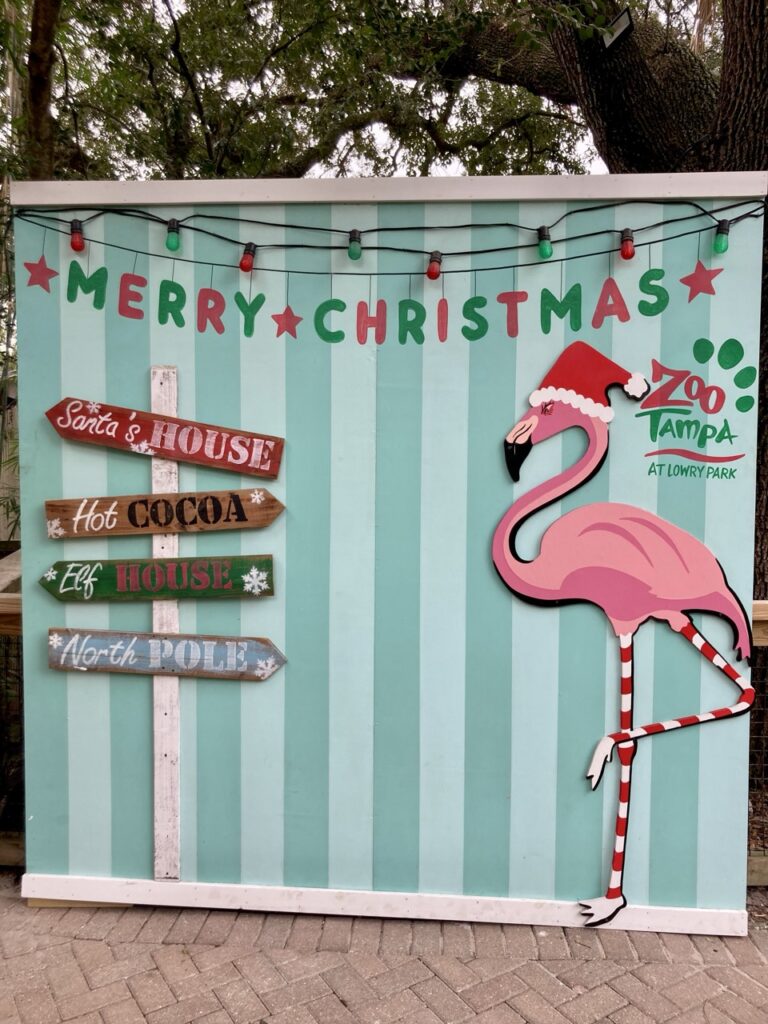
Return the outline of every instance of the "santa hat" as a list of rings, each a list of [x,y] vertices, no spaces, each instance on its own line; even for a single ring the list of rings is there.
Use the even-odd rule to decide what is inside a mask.
[[[648,391],[649,384],[640,373],[631,373],[583,341],[575,341],[563,351],[543,379],[539,387],[530,396],[530,406],[537,406],[548,401],[558,401],[571,406],[592,417],[598,418],[607,423],[613,419],[614,413],[610,406],[607,392],[610,387],[621,385],[629,397],[640,398]]]

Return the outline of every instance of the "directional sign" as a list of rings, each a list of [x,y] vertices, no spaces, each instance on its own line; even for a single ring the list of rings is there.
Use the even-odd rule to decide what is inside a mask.
[[[56,561],[40,578],[39,583],[59,600],[86,602],[96,600],[122,601],[133,600],[158,600],[183,598],[262,597],[274,595],[272,555],[237,555],[228,557],[214,557]]]
[[[209,492],[159,493],[49,500],[45,502],[47,534],[50,539],[127,535],[138,535],[225,530],[267,526],[284,510],[284,505],[263,487],[249,489]]]
[[[164,458],[213,466],[238,473],[274,478],[278,475],[284,442],[282,438],[186,420],[171,416],[108,405],[98,402],[67,397],[48,410],[45,414],[59,435],[65,438],[150,456],[156,455]]]
[[[270,640],[263,638],[150,633],[132,633],[70,628],[50,628],[48,636],[49,668],[65,671],[93,671],[149,675],[194,676],[259,682],[268,678],[285,664],[286,659]]]

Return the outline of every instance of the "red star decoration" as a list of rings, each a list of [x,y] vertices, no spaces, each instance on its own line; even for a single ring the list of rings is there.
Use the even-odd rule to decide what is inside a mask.
[[[272,314],[272,318],[275,322],[277,326],[277,330],[276,337],[279,337],[286,332],[296,339],[296,328],[303,318],[296,315],[288,304],[282,313]]]
[[[713,284],[713,279],[722,272],[723,268],[711,269],[707,269],[700,259],[697,259],[696,267],[693,272],[679,280],[689,289],[688,303],[700,294],[704,294],[715,295],[715,290]]]
[[[26,286],[41,286],[45,291],[50,293],[50,279],[58,275],[58,272],[48,266],[43,254],[37,262],[24,262],[24,266],[29,273],[29,278]]]

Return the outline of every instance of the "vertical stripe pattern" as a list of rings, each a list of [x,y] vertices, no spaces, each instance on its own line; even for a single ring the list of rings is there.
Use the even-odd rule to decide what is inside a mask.
[[[756,386],[736,384],[738,371],[757,364],[760,224],[736,224],[713,291],[690,298],[683,279],[699,260],[712,267],[708,236],[677,237],[680,225],[669,224],[629,262],[616,258],[620,228],[653,224],[680,209],[639,204],[572,216],[586,204],[555,202],[159,207],[156,216],[235,218],[208,222],[215,234],[238,235],[236,244],[183,229],[177,256],[165,251],[165,225],[112,214],[91,223],[85,253],[76,257],[63,237],[21,221],[17,226],[21,410],[29,870],[36,872],[152,877],[152,701],[150,679],[101,673],[53,673],[46,668],[48,627],[147,630],[150,609],[139,604],[57,604],[35,581],[55,559],[148,557],[151,544],[143,537],[55,541],[47,537],[41,509],[46,498],[146,492],[149,462],[56,437],[43,413],[64,396],[148,409],[150,365],[178,367],[180,417],[286,438],[279,478],[266,484],[287,509],[265,529],[181,535],[180,555],[272,554],[276,595],[265,602],[181,601],[182,632],[268,637],[287,655],[287,666],[263,684],[200,678],[181,681],[181,874],[188,881],[554,899],[738,907],[740,895],[745,822],[745,718],[754,695],[747,670],[732,656],[728,626],[694,610],[679,633],[653,618],[617,639],[598,604],[535,606],[512,594],[494,571],[489,545],[497,524],[514,501],[579,460],[584,442],[576,429],[533,446],[516,483],[507,471],[501,444],[561,351],[580,338],[628,370],[653,376],[653,361],[723,390],[727,404],[700,423],[729,424],[742,459],[733,478],[667,472],[664,466],[706,465],[646,453],[686,443],[697,452],[730,452],[727,440],[697,446],[672,414],[666,436],[653,439],[645,408],[613,390],[608,460],[582,488],[530,516],[515,539],[522,558],[534,561],[557,518],[592,502],[622,502],[649,510],[702,540],[719,559],[736,594],[747,605],[751,591],[748,515],[733,517],[752,506],[756,414],[734,404]],[[250,487],[252,479],[213,468],[180,466],[180,490]],[[715,354],[730,337],[744,346],[738,366],[694,357],[696,339],[711,339]],[[71,261],[87,276],[105,266],[107,289],[67,295]],[[49,289],[28,285],[24,264],[43,254],[58,273]],[[538,258],[535,232],[516,225],[556,224],[552,261]],[[600,752],[617,748],[594,792],[584,775],[600,738]],[[248,240],[257,245],[252,274],[236,265]],[[439,279],[425,278],[428,253],[444,253]],[[362,257],[348,258],[348,230],[362,231]]]

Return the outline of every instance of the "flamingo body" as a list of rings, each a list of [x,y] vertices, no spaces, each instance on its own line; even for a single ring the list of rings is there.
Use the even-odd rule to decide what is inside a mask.
[[[575,601],[592,602],[603,610],[617,635],[635,632],[641,624],[651,618],[664,621],[679,631],[692,609],[725,616],[733,625],[740,658],[750,655],[749,627],[742,606],[731,590],[718,560],[700,540],[673,524],[648,511],[621,503],[596,503],[574,509],[556,520],[542,535],[539,555],[530,562],[521,562],[514,552],[514,527],[501,525],[494,539],[493,560],[503,581],[516,595],[538,603],[551,604]]]

